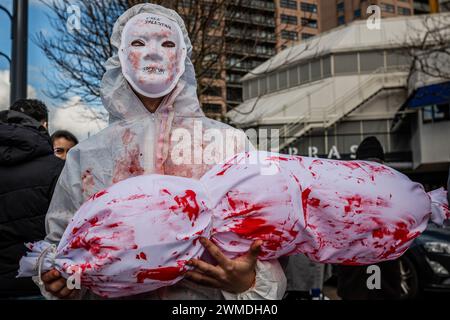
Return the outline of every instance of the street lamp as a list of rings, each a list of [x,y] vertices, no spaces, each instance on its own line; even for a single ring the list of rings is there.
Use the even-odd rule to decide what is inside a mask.
[[[10,65],[11,65],[11,60],[7,55],[2,52],[0,52],[0,56],[2,56],[6,59],[7,59]]]
[[[10,103],[12,104],[19,99],[27,97],[27,55],[28,33],[28,0],[14,0],[13,5],[13,14],[10,13],[4,6],[0,5],[0,9],[6,13],[10,19],[12,24],[12,51],[11,58],[0,52],[0,55],[6,58],[10,64],[10,81],[11,79]]]

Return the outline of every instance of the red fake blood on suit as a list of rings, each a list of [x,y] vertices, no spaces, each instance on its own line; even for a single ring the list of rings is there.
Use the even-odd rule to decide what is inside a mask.
[[[112,182],[116,183],[125,179],[129,177],[141,175],[144,173],[144,170],[140,164],[140,159],[141,154],[140,152],[139,145],[135,144],[131,145],[132,142],[135,135],[128,127],[124,132],[122,136],[122,142],[124,146],[124,154],[121,155],[121,158],[117,159],[115,164]]]
[[[168,191],[170,190],[164,189],[160,190],[164,193],[165,193],[169,195],[173,195]]]
[[[174,199],[177,204],[177,206],[171,206],[170,209],[172,210],[176,210],[181,208],[182,212],[186,213],[191,221],[195,221],[198,217],[200,210],[199,206],[196,199],[196,194],[194,191],[190,190],[186,190],[184,196],[176,196]]]
[[[137,273],[136,277],[138,283],[143,283],[145,279],[157,280],[162,281],[170,281],[175,279],[180,276],[185,272],[183,267],[179,266],[174,267],[164,267],[152,269],[142,269]]]
[[[216,176],[220,176],[224,175],[226,171],[230,169],[233,165],[234,164],[234,160],[236,159],[238,155],[235,155],[235,156],[225,163],[222,167],[223,170],[216,174]]]
[[[90,168],[84,171],[81,177],[82,183],[82,192],[89,195],[92,194],[92,191],[95,184],[94,178],[92,174],[92,169]]]

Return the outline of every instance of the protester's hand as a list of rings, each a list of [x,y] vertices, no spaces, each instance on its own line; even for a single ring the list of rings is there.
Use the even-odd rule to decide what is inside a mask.
[[[187,272],[185,277],[192,281],[202,285],[218,288],[225,291],[235,293],[240,293],[245,291],[252,287],[255,281],[256,274],[255,270],[258,254],[260,253],[262,241],[258,240],[253,242],[248,252],[244,255],[235,259],[230,259],[225,256],[216,245],[206,238],[200,238],[201,243],[216,260],[219,264],[215,266],[198,259],[192,259],[188,261],[187,265],[194,266],[196,269]]]
[[[72,290],[67,287],[66,279],[62,277],[60,273],[57,270],[53,269],[43,274],[42,274],[41,278],[44,283],[46,291],[50,293],[56,297],[60,299],[71,299],[76,298],[80,290],[75,290],[77,289]]]

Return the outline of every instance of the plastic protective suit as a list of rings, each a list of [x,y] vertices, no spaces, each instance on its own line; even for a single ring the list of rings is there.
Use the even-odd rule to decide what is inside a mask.
[[[153,4],[141,4],[128,9],[115,23],[111,39],[111,43],[115,49],[119,49],[122,30],[129,19],[140,13],[149,12],[174,20],[181,28],[187,50],[187,56],[185,60],[185,71],[173,91],[165,97],[155,112],[151,114],[132,90],[123,75],[117,53],[106,62],[106,70],[101,85],[102,101],[110,116],[110,125],[98,134],[82,142],[70,150],[66,163],[57,185],[46,217],[47,241],[55,244],[59,242],[71,218],[81,205],[95,193],[129,177],[154,173],[195,178],[199,178],[213,165],[202,162],[202,152],[206,149],[202,134],[213,129],[227,137],[235,135],[223,143],[224,148],[213,153],[213,158],[219,161],[228,155],[252,148],[241,131],[232,128],[225,124],[206,118],[200,108],[196,93],[197,87],[194,69],[189,57],[192,49],[185,26],[181,18],[175,11]],[[236,295],[205,287],[187,281],[133,298],[146,299],[221,299],[225,297],[231,299],[280,299],[285,291],[286,279],[277,260],[258,262],[256,269],[256,281],[254,287],[243,293]],[[179,150],[185,150],[183,155],[188,161],[177,162],[170,154],[180,154]],[[86,293],[84,298],[97,298],[91,293]],[[42,290],[44,295],[49,298],[49,294]],[[184,139],[180,138],[180,133],[184,134]]]

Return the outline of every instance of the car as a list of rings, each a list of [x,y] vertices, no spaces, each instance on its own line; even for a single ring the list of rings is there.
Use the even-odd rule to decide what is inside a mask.
[[[450,224],[446,224],[443,228],[431,223],[430,223],[425,231],[416,239],[410,247],[400,259],[402,299],[406,300],[411,299],[423,298],[428,295],[441,294],[450,294]]]

